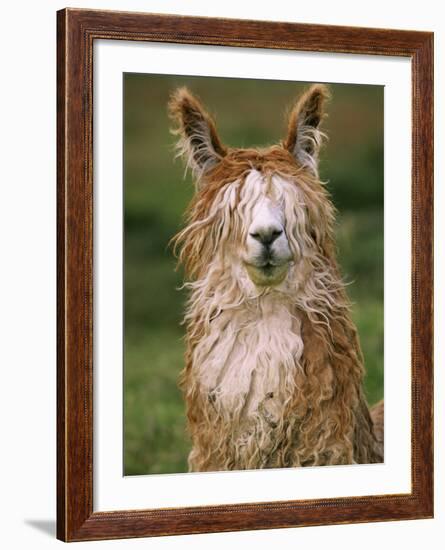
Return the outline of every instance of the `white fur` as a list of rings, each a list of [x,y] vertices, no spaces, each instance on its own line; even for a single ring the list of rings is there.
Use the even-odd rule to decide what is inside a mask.
[[[286,233],[283,204],[283,200],[276,200],[272,197],[264,195],[257,203],[252,210],[251,217],[251,222],[247,230],[246,247],[244,257],[244,261],[252,265],[261,266],[264,247],[258,239],[252,236],[264,232],[282,232],[273,242],[270,247],[270,251],[273,256],[273,263],[279,265],[288,262],[292,259],[292,255]],[[254,170],[248,175],[249,184],[254,185],[266,186],[263,176],[259,172]]]
[[[198,367],[201,391],[208,395],[219,414],[227,416],[226,420],[238,427],[238,442],[241,446],[257,433],[267,433],[282,421],[284,410],[294,393],[295,369],[300,368],[299,363],[303,350],[299,319],[292,316],[285,300],[277,300],[276,296],[269,294],[252,301],[249,308],[238,308],[234,311],[223,311],[213,322],[212,332],[197,345],[192,359]],[[269,429],[265,430],[260,427],[262,423],[269,424]],[[264,452],[271,442],[264,441]]]

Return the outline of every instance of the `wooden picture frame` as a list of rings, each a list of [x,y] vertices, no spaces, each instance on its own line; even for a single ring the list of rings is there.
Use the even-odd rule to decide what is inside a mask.
[[[64,541],[74,541],[258,529],[425,518],[433,518],[433,328],[432,324],[433,268],[433,33],[424,32],[315,25],[69,9],[57,13],[57,90],[58,258],[58,304],[57,537]],[[93,43],[97,39],[195,44],[408,57],[412,63],[412,418],[411,436],[412,450],[411,470],[412,490],[407,494],[382,495],[179,508],[93,512],[93,164],[92,159],[93,101],[92,92],[93,70]]]

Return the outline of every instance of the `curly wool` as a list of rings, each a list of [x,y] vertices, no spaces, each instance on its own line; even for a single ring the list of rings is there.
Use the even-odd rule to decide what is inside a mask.
[[[230,150],[218,164],[204,175],[206,185],[201,185],[188,211],[186,227],[175,237],[175,244],[189,280],[186,284],[190,292],[185,318],[187,333],[186,365],[179,380],[187,406],[188,425],[193,445],[189,458],[190,471],[205,471],[382,462],[383,445],[376,440],[363,388],[364,367],[357,332],[350,316],[350,307],[337,266],[333,236],[334,210],[327,192],[315,174],[302,169],[282,147],[275,146],[264,150]],[[265,192],[284,203],[286,232],[295,259],[283,286],[259,290],[251,283],[242,266],[235,260],[249,224],[249,217],[256,201]]]

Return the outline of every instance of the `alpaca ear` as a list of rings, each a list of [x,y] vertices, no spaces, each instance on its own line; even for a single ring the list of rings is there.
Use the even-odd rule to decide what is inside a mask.
[[[184,86],[176,90],[172,95],[169,102],[169,114],[175,126],[172,130],[173,134],[179,136],[177,144],[178,156],[182,156],[185,160],[187,167],[191,167],[198,180],[210,169],[218,163],[226,153],[226,149],[219,140],[214,121],[201,104]]]
[[[324,106],[326,101],[330,96],[328,88],[320,84],[315,84],[310,87],[299,99],[291,111],[288,122],[288,131],[287,136],[282,145],[294,156],[301,166],[308,168],[312,173],[318,177],[318,155],[324,134],[320,131],[319,127],[324,117]]]

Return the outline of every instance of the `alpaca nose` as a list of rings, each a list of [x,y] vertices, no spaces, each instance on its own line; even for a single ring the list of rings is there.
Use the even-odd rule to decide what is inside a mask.
[[[250,236],[265,246],[271,245],[284,231],[275,227],[267,227],[269,228],[260,229],[250,233]]]

